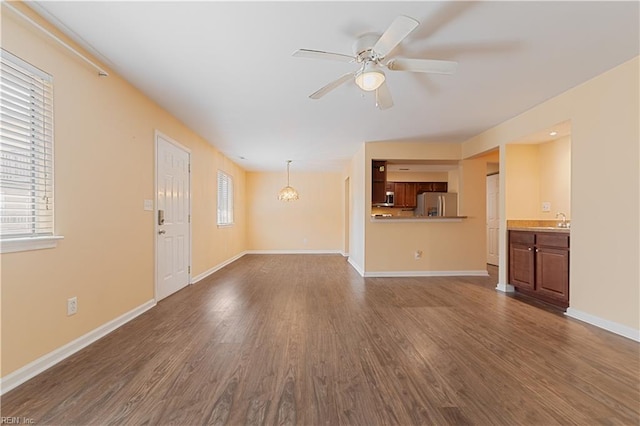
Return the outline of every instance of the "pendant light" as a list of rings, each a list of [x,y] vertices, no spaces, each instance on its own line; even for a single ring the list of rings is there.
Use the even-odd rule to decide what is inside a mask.
[[[289,168],[290,170],[290,164],[293,160],[287,160],[287,186],[281,189],[278,196],[278,199],[284,201],[291,201],[298,200],[299,196],[297,191],[292,187],[290,185],[289,181],[290,173]]]

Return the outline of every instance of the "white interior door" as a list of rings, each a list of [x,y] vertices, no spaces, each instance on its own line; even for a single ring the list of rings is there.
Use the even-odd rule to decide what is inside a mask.
[[[487,213],[486,215],[487,219],[487,264],[498,265],[499,261],[499,239],[498,235],[499,221],[499,177],[498,173],[493,175],[487,176],[486,182],[487,188],[486,192],[487,196],[487,203],[486,201]]]
[[[156,173],[156,230],[157,234],[156,247],[156,300],[160,300],[185,287],[190,281],[190,153],[160,134],[156,134],[156,143],[157,164]]]

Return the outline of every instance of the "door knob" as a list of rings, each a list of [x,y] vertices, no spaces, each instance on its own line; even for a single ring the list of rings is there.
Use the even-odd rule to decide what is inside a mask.
[[[161,230],[157,232],[159,233],[158,234],[162,235],[166,233],[166,232],[165,230]]]

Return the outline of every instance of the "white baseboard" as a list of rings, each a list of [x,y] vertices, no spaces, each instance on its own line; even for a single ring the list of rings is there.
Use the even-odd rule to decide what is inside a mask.
[[[364,277],[365,275],[363,268],[358,264],[353,261],[352,257],[349,257],[348,259],[348,263],[358,272],[360,276]]]
[[[1,395],[11,390],[86,347],[118,328],[142,314],[156,305],[156,300],[150,300],[128,312],[106,323],[84,335],[53,351],[41,357],[19,369],[1,378],[0,379],[0,395]]]
[[[249,252],[244,251],[223,262],[196,276],[191,279],[191,284],[194,284],[200,281],[219,270],[228,265],[239,259]]]
[[[341,250],[249,250],[244,253],[249,254],[342,254]]]
[[[508,284],[498,283],[495,289],[498,291],[505,293],[511,293],[515,292],[515,287],[512,285]]]
[[[485,277],[490,276],[486,270],[453,270],[451,271],[389,271],[367,272],[364,273],[364,277],[442,277],[465,276],[480,276]]]
[[[603,329],[630,339],[640,342],[640,330],[618,323],[598,317],[594,315],[569,307],[566,311],[565,315],[572,318],[588,323]]]

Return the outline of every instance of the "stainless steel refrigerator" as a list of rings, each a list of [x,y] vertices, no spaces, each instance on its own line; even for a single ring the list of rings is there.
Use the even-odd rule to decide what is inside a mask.
[[[436,216],[453,217],[458,215],[458,193],[448,193],[426,192],[418,195],[417,198],[417,206],[414,212],[415,216]]]

